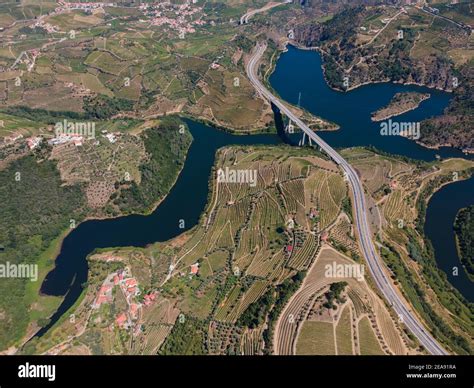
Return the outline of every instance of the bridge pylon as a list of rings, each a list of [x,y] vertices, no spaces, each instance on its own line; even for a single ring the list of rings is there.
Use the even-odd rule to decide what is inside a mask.
[[[298,144],[299,144],[300,147],[305,146],[306,142],[311,148],[313,145],[313,143],[311,137],[307,136],[308,135],[304,132],[303,131],[302,137]],[[317,148],[318,148],[317,144],[316,147]]]
[[[307,133],[303,132],[302,138],[299,142],[299,146],[302,147],[305,145],[306,139],[306,134]]]
[[[293,122],[292,124],[292,120],[290,118],[289,122],[285,128],[285,132],[291,134],[295,133],[294,132],[294,127],[295,129]]]

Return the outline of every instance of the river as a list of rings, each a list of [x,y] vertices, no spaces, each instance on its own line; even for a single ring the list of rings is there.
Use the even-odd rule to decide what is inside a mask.
[[[40,290],[45,295],[66,296],[56,312],[50,318],[50,323],[37,332],[36,336],[42,336],[78,299],[82,291],[82,284],[87,281],[88,268],[86,258],[94,249],[98,248],[131,246],[142,247],[155,242],[168,240],[195,226],[206,205],[208,194],[208,183],[216,151],[223,146],[234,144],[244,145],[257,144],[277,144],[282,142],[277,135],[261,135],[243,136],[233,135],[190,120],[186,120],[193,139],[183,168],[175,184],[163,202],[149,215],[131,215],[112,219],[87,221],[80,224],[64,239],[55,267],[47,276]],[[185,228],[179,228],[180,219],[185,221]]]
[[[288,50],[280,56],[275,69],[269,80],[271,85],[283,99],[296,105],[299,99],[301,107],[314,114],[337,123],[341,127],[337,131],[317,133],[333,147],[372,146],[389,153],[406,156],[416,160],[432,161],[438,155],[444,158],[452,157],[473,158],[465,155],[459,150],[442,146],[438,151],[423,147],[411,140],[398,136],[381,136],[379,123],[371,121],[371,113],[388,103],[395,93],[405,91],[414,91],[431,94],[431,98],[421,103],[419,108],[392,118],[394,121],[417,122],[435,115],[440,115],[449,103],[451,97],[449,93],[420,86],[383,83],[366,85],[346,93],[333,90],[326,83],[321,67],[321,56],[317,51],[301,50],[289,45]],[[425,233],[432,243],[437,264],[447,275],[450,282],[470,301],[474,301],[474,287],[461,266],[455,244],[453,226],[455,216],[460,209],[474,203],[474,176],[467,181],[454,183],[443,187],[435,194],[428,204],[425,227]],[[452,269],[455,265],[459,268],[458,275],[454,277]]]
[[[81,295],[83,283],[87,281],[87,255],[97,248],[133,246],[142,247],[155,242],[168,240],[195,226],[206,205],[209,190],[208,183],[216,151],[225,145],[277,144],[282,142],[277,135],[262,135],[240,136],[230,134],[190,120],[186,120],[194,139],[183,168],[175,184],[166,198],[150,215],[132,215],[106,220],[93,220],[82,223],[64,239],[55,267],[47,276],[40,291],[46,295],[66,296],[57,311],[50,317],[50,323],[39,331],[35,336],[43,336],[69,309]],[[388,83],[367,85],[347,93],[336,92],[327,86],[321,68],[321,59],[318,52],[299,50],[290,46],[288,51],[282,54],[270,79],[270,83],[283,99],[296,104],[301,91],[301,106],[315,114],[339,124],[342,129],[331,132],[320,132],[321,137],[334,147],[344,147],[372,145],[383,151],[423,160],[433,160],[437,154],[443,157],[464,157],[460,151],[445,147],[435,151],[424,148],[411,141],[401,137],[380,136],[379,125],[370,120],[370,113],[388,103],[396,92],[412,90],[431,93],[431,98],[421,104],[420,108],[397,117],[401,120],[412,122],[440,114],[449,102],[450,94],[417,86],[406,86]],[[460,202],[450,201],[465,189],[458,183],[442,188],[430,202],[427,214],[427,236],[432,239],[439,266],[450,275],[454,260],[459,264],[455,249],[449,244],[444,245],[445,239],[453,239],[452,233],[445,238],[439,240],[439,232],[444,237],[452,228],[452,214],[459,210]],[[462,280],[462,276],[448,278],[468,299],[472,300],[472,286]],[[445,207],[451,205],[446,217],[436,215],[441,205]],[[179,222],[182,218],[185,222],[185,229],[179,229]],[[461,206],[472,203],[472,195]],[[473,177],[470,188],[472,193]]]

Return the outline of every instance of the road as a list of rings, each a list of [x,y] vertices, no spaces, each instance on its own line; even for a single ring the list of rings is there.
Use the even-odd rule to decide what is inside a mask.
[[[277,3],[271,2],[267,4],[263,7],[258,9],[251,10],[249,11],[240,18],[240,24],[246,24],[248,23],[250,18],[254,16],[256,14],[267,11],[270,9],[280,5],[286,4],[291,2],[291,0],[287,0],[281,3],[275,2]]]
[[[440,18],[446,21],[454,24],[457,26],[470,32],[470,27],[468,26],[455,21],[455,20],[449,18],[442,15],[437,14],[429,10],[425,9],[425,7],[423,6],[414,6],[418,9],[423,12],[433,16],[436,17]]]
[[[377,38],[391,23],[393,21],[401,14],[406,11],[404,11],[403,7],[400,11],[387,21],[387,22],[384,27],[379,30],[371,39],[371,40],[367,42],[359,47],[357,48],[361,48],[366,46],[369,45],[374,42]]]
[[[359,237],[361,249],[376,285],[384,297],[392,307],[402,321],[415,336],[428,352],[435,355],[442,355],[449,354],[427,331],[397,292],[392,284],[388,279],[388,275],[385,271],[383,262],[376,252],[372,239],[367,217],[367,209],[363,187],[356,172],[350,164],[329,145],[312,130],[283,103],[268,90],[261,82],[258,77],[258,69],[260,60],[266,49],[266,44],[258,44],[246,66],[247,75],[257,91],[261,96],[278,107],[280,111],[293,121],[301,130],[341,167],[351,187],[354,199],[355,221]]]

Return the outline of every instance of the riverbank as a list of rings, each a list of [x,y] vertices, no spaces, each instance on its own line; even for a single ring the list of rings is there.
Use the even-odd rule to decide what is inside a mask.
[[[423,109],[417,109],[406,112],[400,115],[401,120],[408,122],[421,122],[427,118],[441,115],[448,104],[453,95],[425,87],[389,82],[372,83],[366,86],[356,88],[349,93],[337,90],[329,85],[325,76],[322,56],[319,50],[306,48],[302,50],[288,42],[278,50],[278,65],[269,77],[268,81],[276,95],[293,105],[297,105],[299,93],[301,93],[301,107],[316,116],[322,117],[325,121],[338,123],[339,130],[335,132],[321,132],[321,137],[335,147],[342,148],[371,145],[380,150],[399,155],[410,156],[416,155],[414,159],[434,160],[438,154],[441,158],[458,157],[465,157],[464,153],[457,149],[448,147],[441,147],[435,152],[430,148],[425,147],[421,138],[420,145],[415,141],[394,136],[378,136],[374,131],[380,132],[380,128],[370,120],[371,113],[379,109],[382,104],[388,104],[393,95],[400,92],[406,92],[429,93],[432,97],[423,103]],[[302,70],[295,72],[295,68]],[[355,128],[349,132],[348,128]],[[303,71],[307,68],[312,71]]]
[[[473,257],[474,241],[474,205],[470,205],[470,206],[460,209],[456,215],[453,227],[455,236],[456,248],[459,257],[463,268],[470,281],[474,283],[474,261]]]
[[[178,133],[178,126],[175,129],[161,126],[160,130],[152,129],[147,129],[146,144],[148,152],[151,156],[144,166],[148,172],[159,166],[160,175],[153,175],[151,180],[145,178],[151,176],[145,174],[140,187],[146,188],[155,185],[159,190],[148,190],[143,197],[139,209],[125,206],[116,206],[114,211],[94,211],[86,207],[80,215],[60,215],[75,221],[72,229],[67,221],[68,228],[62,230],[43,252],[39,253],[39,258],[35,262],[39,267],[39,273],[38,282],[26,283],[25,296],[22,302],[30,312],[25,320],[26,329],[16,344],[18,346],[22,345],[39,332],[45,326],[48,319],[54,316],[67,297],[71,283],[76,281],[74,270],[68,267],[75,265],[69,262],[74,259],[68,257],[62,258],[61,254],[66,248],[67,242],[78,228],[82,228],[84,224],[95,222],[107,222],[131,213],[146,216],[151,214],[158,208],[177,181],[184,165],[184,160],[193,139],[188,130],[182,135]],[[168,158],[161,162],[154,159],[163,157],[160,151],[164,147],[167,151]],[[84,277],[77,281],[76,288],[80,290],[82,283],[86,281],[88,277]],[[125,187],[121,193],[127,196],[129,188]],[[167,130],[178,139],[173,142],[173,136],[167,136]],[[62,275],[56,276],[59,271],[67,274],[63,280]],[[170,125],[176,122],[169,118],[166,122]],[[180,163],[180,155],[184,154],[184,159]],[[189,139],[181,137],[189,135]],[[166,146],[169,141],[173,143]],[[159,182],[154,178],[159,177]],[[155,180],[158,184],[154,184]]]
[[[333,133],[321,133],[320,135],[326,142],[339,149],[350,147],[371,145],[382,152],[411,158],[418,161],[433,162],[440,158],[444,159],[457,158],[468,159],[460,151],[450,148],[442,148],[436,151],[425,148],[408,139],[398,136],[381,136],[379,126],[370,119],[372,113],[391,100],[396,93],[407,92],[430,93],[431,97],[419,109],[411,110],[401,115],[400,119],[407,122],[420,122],[426,118],[441,114],[449,103],[451,96],[446,93],[418,86],[392,83],[378,83],[359,88],[348,93],[343,93],[336,91],[328,85],[322,71],[315,71],[311,69],[323,69],[321,55],[315,50],[302,50],[289,46],[287,52],[281,55],[278,65],[269,80],[283,99],[294,103],[295,97],[300,92],[305,96],[303,100],[306,108],[315,114],[337,121],[341,127],[340,131]],[[406,267],[399,269],[400,280],[406,272],[407,279],[414,278],[405,286],[415,306],[420,304],[416,301],[423,297],[423,308],[421,312],[431,327],[437,327],[447,321],[455,332],[460,324],[452,321],[449,317],[462,311],[464,316],[462,325],[469,321],[469,301],[446,278],[448,269],[442,267],[439,263],[442,259],[437,251],[432,260],[426,262],[428,272],[425,290],[415,286],[424,272],[420,267],[418,274],[414,274]],[[446,330],[444,341],[458,341],[452,333]],[[391,263],[394,267],[402,259],[394,257]],[[445,235],[436,239],[442,243],[447,239]],[[460,352],[467,352],[463,342],[461,348]],[[400,241],[401,246],[406,246],[407,242]],[[405,262],[410,263],[413,259],[407,258]],[[302,70],[294,73],[295,67]],[[468,332],[464,325],[463,332]],[[379,170],[374,168],[373,174]],[[396,256],[398,246],[394,251]],[[438,226],[435,222],[433,228]]]
[[[421,89],[426,89],[426,92],[431,94],[440,92],[444,93],[448,93],[455,97],[454,90],[448,87],[444,88],[437,86],[429,85],[418,82],[410,81],[392,81],[388,78],[357,83],[352,85],[349,78],[349,85],[346,87],[339,87],[329,82],[326,72],[326,68],[324,58],[325,52],[318,47],[306,47],[294,41],[290,41],[285,44],[298,50],[308,52],[316,52],[321,58],[320,68],[321,68],[324,80],[330,89],[337,92],[344,93],[351,91],[353,92],[358,90],[363,87],[389,83],[396,85],[402,85],[408,87],[417,87]],[[422,147],[429,149],[438,149],[453,148],[467,155],[474,155],[474,151],[462,144],[453,146],[454,145],[444,142],[430,142],[430,144],[421,140],[410,139],[411,141]],[[431,117],[442,117],[445,115],[444,110],[426,118],[426,120]],[[401,115],[410,113],[411,109],[399,114]],[[422,123],[422,125],[427,125],[426,123]],[[440,141],[443,137],[439,137]],[[423,120],[418,121],[423,122]]]
[[[198,223],[208,198],[208,182],[216,151],[227,144],[278,144],[281,140],[275,135],[236,136],[226,133],[184,118],[194,140],[189,148],[186,159],[179,175],[173,186],[159,204],[155,203],[155,210],[147,215],[132,214],[118,218],[84,221],[65,237],[61,247],[61,251],[56,260],[56,266],[48,286],[50,293],[57,293],[61,289],[61,295],[67,294],[63,301],[51,318],[51,322],[37,333],[37,337],[45,334],[76,302],[83,291],[82,284],[87,281],[88,268],[86,258],[94,250],[102,248],[131,246],[144,247],[152,243],[168,240],[190,229]]]
[[[308,110],[301,106],[300,95],[298,98],[298,104],[292,104],[286,100],[287,106],[299,117],[307,123],[310,128],[316,131],[328,132],[329,131],[336,131],[340,129],[340,127],[336,122],[328,120],[320,116],[315,115]],[[280,97],[277,90],[275,90],[271,84],[270,79],[276,68],[278,62],[282,54],[286,53],[288,50],[289,41],[285,41],[280,47],[269,47],[271,50],[271,56],[265,55],[262,64],[265,68],[265,72],[262,78],[262,81],[266,88],[272,92],[276,96]],[[294,128],[298,131],[300,129]]]

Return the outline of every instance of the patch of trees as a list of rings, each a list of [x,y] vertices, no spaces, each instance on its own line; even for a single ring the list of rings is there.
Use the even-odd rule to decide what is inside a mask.
[[[462,336],[453,331],[431,307],[429,302],[426,300],[426,296],[418,281],[404,263],[394,248],[386,244],[387,248],[381,248],[381,255],[387,265],[393,273],[392,278],[402,284],[402,288],[415,308],[424,318],[427,322],[434,336],[442,339],[446,342],[459,354],[472,354],[471,344]],[[423,272],[425,276],[429,277],[430,285],[434,285],[430,277],[437,275],[438,289],[435,290],[438,296],[442,299],[446,290],[443,287],[446,282],[444,278],[439,276],[439,272],[425,261],[423,268]],[[450,298],[451,305],[448,309],[453,309],[453,305],[457,304],[454,298]]]
[[[269,353],[271,346],[274,327],[278,318],[289,299],[298,289],[302,283],[306,275],[306,271],[300,271],[290,278],[286,279],[283,283],[275,287],[274,294],[274,304],[268,315],[268,320],[267,327],[262,335],[265,342],[265,351]]]
[[[47,124],[55,124],[56,122],[65,118],[81,120],[86,118],[84,114],[76,112],[68,111],[53,111],[42,109],[36,109],[25,106],[15,106],[13,107],[8,107],[1,110],[1,112],[11,115],[28,119],[32,121],[41,122]]]
[[[265,320],[269,310],[275,301],[273,293],[275,291],[271,290],[266,293],[259,299],[255,302],[249,305],[249,306],[239,318],[237,322],[237,325],[253,329],[261,325]]]
[[[460,210],[456,218],[454,225],[454,229],[457,239],[461,261],[466,271],[471,279],[474,279],[474,205]]]
[[[19,29],[19,33],[21,34],[30,35],[36,34],[34,35],[46,35],[48,34],[47,30],[39,26],[33,27],[24,26]]]
[[[338,66],[334,58],[330,56],[324,55],[324,74],[328,84],[339,88],[343,88],[343,82],[342,75]]]
[[[323,30],[320,37],[320,41],[331,40],[341,37],[341,47],[345,47],[348,43],[352,42],[356,27],[362,18],[364,11],[364,7],[362,6],[348,8],[338,13],[331,19],[323,24]]]
[[[243,34],[239,34],[233,39],[233,43],[238,47],[240,47],[243,51],[248,53],[252,50],[254,46],[254,42],[249,39],[244,35]]]
[[[343,211],[347,214],[351,221],[353,220],[352,207],[352,205],[350,197],[346,196],[342,201],[342,207]]]
[[[424,262],[423,252],[422,249],[416,239],[411,236],[410,235],[407,245],[408,252],[410,257],[414,260],[420,264],[423,264]]]
[[[113,97],[112,98],[104,95],[99,95],[97,96],[84,98],[84,104],[83,108],[87,116],[92,119],[107,119],[117,114],[122,111],[129,111],[133,109],[134,105],[132,101],[125,99]]]
[[[0,263],[29,264],[36,264],[40,256],[61,233],[69,227],[71,219],[75,219],[77,224],[83,217],[85,212],[84,194],[79,186],[63,186],[59,173],[54,162],[49,160],[38,161],[34,156],[30,155],[11,163],[7,169],[0,171],[0,212],[1,216],[0,229],[0,243],[4,248],[0,253]],[[2,315],[0,335],[0,348],[3,349],[23,335],[29,320],[29,307],[25,298],[25,286],[29,279],[5,278],[0,283],[0,311]],[[51,262],[55,257],[50,257]]]
[[[435,145],[450,144],[454,147],[463,148],[474,148],[474,97],[473,74],[472,66],[466,64],[454,73],[458,79],[459,85],[453,92],[454,95],[445,111],[443,116],[424,120],[421,124],[421,135],[424,143],[430,145]]]
[[[185,316],[184,319],[177,318],[172,330],[159,350],[159,355],[201,355],[209,353],[205,347],[206,339],[206,334],[207,324],[193,317]]]
[[[146,151],[148,158],[140,167],[141,177],[140,185],[135,182],[119,182],[122,187],[119,195],[115,197],[114,204],[124,213],[140,212],[151,207],[169,192],[177,177],[185,161],[188,149],[192,140],[191,134],[187,131],[180,133],[180,125],[185,125],[179,119],[169,117],[162,120],[159,127],[147,129],[143,134]]]
[[[345,289],[347,285],[347,282],[338,282],[336,283],[332,283],[328,292],[325,293],[326,302],[322,305],[326,308],[329,309],[334,309],[336,308],[335,301],[339,303],[344,303],[345,299],[342,297],[342,293]]]

